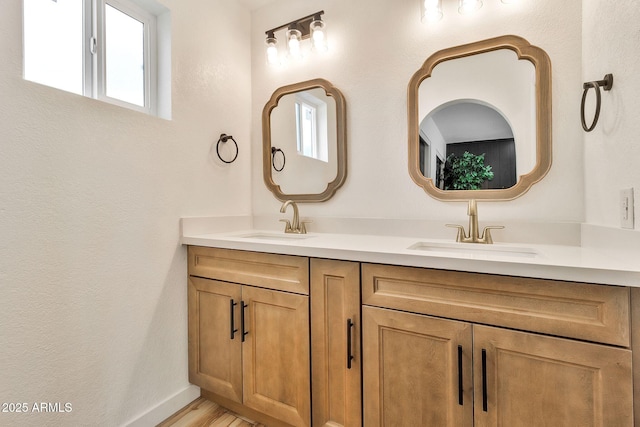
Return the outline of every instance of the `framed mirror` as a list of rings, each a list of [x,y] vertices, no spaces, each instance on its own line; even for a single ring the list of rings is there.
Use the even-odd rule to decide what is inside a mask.
[[[346,103],[342,93],[325,79],[315,79],[279,88],[273,94],[263,109],[262,120],[263,146],[263,175],[266,186],[280,201],[291,200],[298,202],[321,202],[329,199],[345,181],[347,172]]]
[[[504,36],[442,50],[430,56],[413,76],[408,86],[408,133],[409,171],[411,178],[431,196],[446,201],[477,199],[492,200],[511,200],[522,195],[547,174],[552,162],[551,95],[551,66],[549,57],[544,51],[518,36]]]

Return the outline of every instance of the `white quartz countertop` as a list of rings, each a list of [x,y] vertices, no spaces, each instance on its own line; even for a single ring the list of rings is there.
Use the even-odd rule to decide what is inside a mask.
[[[309,233],[305,235],[287,235],[278,231],[246,229],[239,231],[206,234],[183,233],[182,244],[210,247],[343,260],[483,273],[627,286],[640,287],[640,251],[631,251],[620,249],[554,245],[495,243],[491,245],[469,244],[458,244],[451,240],[352,234]]]

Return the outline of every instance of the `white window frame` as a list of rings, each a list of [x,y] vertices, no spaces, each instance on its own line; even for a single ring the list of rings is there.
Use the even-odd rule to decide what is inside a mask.
[[[92,55],[92,67],[95,71],[92,88],[93,97],[110,103],[150,114],[156,114],[156,82],[157,76],[156,33],[156,17],[130,1],[122,0],[93,0],[96,8],[96,26],[94,26],[97,35],[96,48],[96,53]],[[107,96],[106,91],[106,39],[105,10],[106,4],[141,22],[144,26],[144,107],[115,98]]]
[[[83,95],[112,104],[153,115],[158,115],[158,27],[156,15],[137,5],[135,0],[81,0],[83,5]],[[115,98],[106,95],[106,56],[105,33],[105,8],[107,4],[143,23],[144,27],[144,107]]]
[[[296,109],[297,137],[298,153],[308,157],[317,158],[317,145],[318,141],[317,118],[317,110],[316,106],[308,102],[299,99],[295,101]],[[310,141],[306,141],[303,123],[305,121],[304,114],[307,110],[311,112],[312,115],[311,120],[311,130]]]
[[[296,93],[295,105],[297,141],[298,154],[320,161],[328,162],[327,143],[327,106],[325,102],[308,93]],[[311,153],[305,153],[305,147],[301,124],[303,107],[309,108],[313,112],[312,125],[312,141],[309,141],[310,145]],[[323,127],[324,132],[320,131]]]

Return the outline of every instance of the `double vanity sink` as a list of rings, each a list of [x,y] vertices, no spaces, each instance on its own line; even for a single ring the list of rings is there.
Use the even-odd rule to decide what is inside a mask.
[[[605,250],[575,246],[497,243],[462,243],[444,239],[356,234],[300,233],[246,228],[207,234],[215,227],[188,227],[183,219],[182,243],[188,246],[189,344],[189,381],[201,387],[203,396],[229,409],[275,427],[390,425],[401,416],[406,425],[420,425],[423,419],[435,419],[434,425],[489,425],[492,418],[506,419],[507,425],[518,425],[543,413],[546,425],[601,425],[630,426],[633,413],[633,378],[640,378],[633,368],[640,346],[632,343],[631,336],[640,326],[631,312],[639,300],[640,270],[632,255],[608,254]],[[427,390],[416,397],[415,389]],[[402,406],[410,401],[410,410]]]
[[[498,418],[508,425],[528,425],[532,418],[544,425],[592,425],[631,426],[634,410],[634,382],[640,378],[640,369],[634,368],[640,353],[640,345],[630,339],[640,331],[640,315],[631,313],[640,300],[638,251],[613,251],[592,241],[590,247],[492,242],[491,230],[502,226],[479,227],[475,202],[469,202],[469,227],[453,224],[458,236],[449,239],[346,233],[307,233],[293,201],[282,205],[295,207],[292,221],[286,220],[284,230],[241,228],[209,223],[195,228],[182,219],[182,243],[188,245],[189,381],[201,387],[202,395],[220,405],[274,427],[389,425],[402,418],[404,425],[420,425],[427,418],[434,425],[493,425]],[[429,390],[416,398],[415,390]]]
[[[288,255],[295,255],[321,258],[440,269],[572,281],[580,281],[616,285],[640,287],[640,269],[633,254],[592,247],[561,245],[506,243],[483,244],[469,243],[458,243],[453,240],[433,239],[423,237],[320,233],[292,234],[277,230],[259,229],[237,229],[233,231],[208,233],[206,227],[192,228],[183,224],[182,244]]]

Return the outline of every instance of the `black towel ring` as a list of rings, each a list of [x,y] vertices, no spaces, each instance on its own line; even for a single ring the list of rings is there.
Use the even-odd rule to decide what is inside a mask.
[[[273,147],[271,148],[272,156],[272,165],[274,169],[278,172],[282,171],[284,169],[286,161],[286,157],[284,151],[279,148]],[[280,168],[276,167],[275,156],[279,151],[282,155],[282,165]]]
[[[227,135],[223,133],[224,134],[221,134],[216,146],[216,150],[217,154],[221,161],[228,164],[233,163],[236,159],[239,153],[239,149],[237,143],[231,135]],[[234,156],[231,160],[227,160],[223,159],[220,153],[220,143],[225,143],[229,140],[232,140],[235,145],[236,152]]]
[[[595,127],[599,118],[601,106],[601,97],[600,86],[602,86],[605,91],[611,90],[613,83],[613,74],[606,74],[603,80],[589,82],[583,83],[583,92],[581,104],[581,120],[583,129],[587,132],[591,132]],[[585,103],[588,92],[590,88],[594,88],[596,95],[596,109],[593,121],[591,125],[587,127],[585,116]]]

